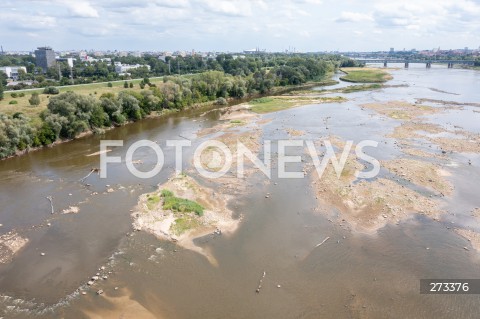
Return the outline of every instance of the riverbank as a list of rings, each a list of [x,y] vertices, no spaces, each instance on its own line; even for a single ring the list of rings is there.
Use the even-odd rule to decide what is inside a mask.
[[[50,95],[41,98],[40,106],[27,106],[28,96],[19,97],[23,103],[9,104],[13,101],[4,100],[2,105],[0,100],[0,110],[11,117],[3,117],[4,126],[12,126],[19,136],[11,136],[6,145],[0,145],[0,155],[3,159],[24,154],[28,152],[66,142],[97,132],[101,133],[107,130],[145,118],[160,117],[175,111],[216,105],[233,104],[269,95],[281,94],[288,91],[301,88],[305,89],[325,85],[331,85],[338,82],[328,79],[310,82],[300,85],[290,85],[273,87],[265,94],[255,93],[241,99],[231,98],[216,101],[205,97],[199,103],[190,97],[190,104],[185,105],[175,98],[173,102],[168,100],[169,91],[178,89],[176,83],[182,78],[170,78],[170,81],[156,83],[150,82],[150,89],[134,88],[107,87],[101,92],[82,91],[65,93],[70,94],[67,98],[61,95],[55,98],[56,105],[54,110],[48,110],[47,105],[50,101]],[[80,116],[76,111],[66,107],[68,103],[81,103],[86,104],[79,113],[86,112]],[[215,72],[210,75],[216,77],[226,76]],[[191,81],[191,75],[183,80]],[[200,74],[200,79],[209,75]],[[0,137],[7,134],[0,131]],[[65,112],[73,114],[66,116]],[[193,82],[189,82],[192,87]],[[53,115],[48,120],[49,115]]]

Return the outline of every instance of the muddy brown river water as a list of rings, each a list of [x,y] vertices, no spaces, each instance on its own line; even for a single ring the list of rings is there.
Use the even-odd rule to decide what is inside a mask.
[[[480,156],[472,153],[451,153],[444,168],[450,173],[448,179],[454,186],[454,193],[442,202],[445,212],[438,221],[417,213],[399,223],[387,225],[374,234],[362,234],[335,222],[331,217],[339,214],[334,208],[327,214],[320,213],[310,179],[277,179],[275,172],[270,182],[262,173],[249,176],[248,190],[228,203],[234,213],[243,217],[239,228],[232,237],[210,235],[196,239],[195,243],[211,252],[219,264],[213,266],[204,256],[143,232],[132,232],[131,212],[141,194],[151,192],[175,172],[174,148],[164,146],[167,139],[191,139],[193,147],[215,135],[197,137],[196,132],[219,124],[220,110],[188,110],[164,118],[148,119],[109,131],[103,135],[91,136],[0,162],[0,235],[13,231],[29,241],[8,263],[0,264],[0,318],[480,318],[480,295],[420,295],[419,280],[423,278],[480,278],[480,253],[452,229],[458,225],[480,230],[478,220],[471,216],[472,209],[480,206]],[[368,154],[380,160],[396,159],[403,154],[393,138],[385,137],[399,122],[361,107],[364,103],[426,99],[470,103],[480,103],[480,72],[435,66],[431,69],[413,65],[408,69],[390,70],[394,78],[388,84],[405,84],[409,86],[337,95],[347,97],[347,102],[305,106],[263,115],[262,140],[289,139],[287,128],[306,132],[302,139],[318,140],[333,135],[358,143],[366,139],[378,141],[380,146],[368,150]],[[165,152],[165,166],[159,175],[147,180],[138,179],[128,172],[124,162],[126,149],[141,138],[157,141]],[[480,134],[480,108],[473,106],[458,108],[427,116],[427,121]],[[93,167],[99,167],[99,156],[85,156],[97,152],[101,139],[123,139],[124,147],[116,147],[107,155],[123,157],[123,163],[110,165],[107,180],[94,174],[80,181]],[[150,170],[156,165],[156,159],[148,149],[139,149],[134,156],[142,161],[141,170]],[[109,277],[89,288],[85,285],[95,273]],[[192,148],[185,149],[184,167],[191,168]],[[261,293],[254,292],[264,271]],[[78,213],[62,213],[71,207],[78,207]],[[301,171],[303,162],[288,169]],[[54,215],[48,199],[52,195]],[[100,288],[105,292],[100,297],[96,293]],[[333,88],[348,85],[342,82]],[[323,122],[328,118],[328,130]],[[316,248],[328,236],[328,241]]]

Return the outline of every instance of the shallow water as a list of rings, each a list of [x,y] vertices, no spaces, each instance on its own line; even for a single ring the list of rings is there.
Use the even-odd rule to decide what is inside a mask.
[[[419,295],[419,278],[480,278],[479,255],[475,251],[462,249],[470,243],[454,233],[451,226],[457,224],[476,226],[469,213],[473,207],[480,207],[477,157],[460,154],[453,156],[450,170],[455,188],[454,194],[445,204],[449,212],[439,223],[420,216],[382,229],[375,235],[356,234],[314,210],[317,204],[308,179],[276,179],[268,182],[263,175],[253,175],[248,193],[231,202],[232,211],[245,215],[240,228],[232,237],[208,236],[197,240],[197,244],[210,250],[219,263],[214,267],[202,256],[141,232],[131,233],[130,210],[134,207],[140,194],[152,191],[174,173],[173,149],[165,147],[165,140],[188,138],[196,145],[209,137],[197,138],[195,132],[218,123],[219,111],[200,117],[205,110],[192,110],[163,118],[146,120],[109,131],[105,135],[88,137],[0,162],[0,234],[15,229],[30,242],[10,264],[0,266],[0,306],[0,318],[83,318],[88,313],[102,313],[104,317],[123,306],[110,299],[95,296],[95,291],[102,288],[110,298],[127,294],[146,311],[135,314],[139,319],[149,313],[157,317],[176,318],[477,318],[480,300],[478,296]],[[288,138],[287,128],[307,131],[303,139],[321,139],[333,135],[356,142],[366,139],[378,141],[380,147],[369,149],[369,154],[381,160],[396,158],[402,154],[392,139],[383,137],[401,122],[379,116],[358,105],[376,101],[405,100],[411,102],[423,98],[461,102],[480,102],[480,73],[437,66],[426,70],[423,65],[411,65],[409,70],[400,69],[391,71],[394,79],[387,84],[406,84],[410,86],[344,94],[349,102],[305,106],[262,116],[273,120],[263,126],[263,138],[273,140]],[[108,179],[100,179],[95,173],[86,179],[87,186],[79,181],[94,167],[99,167],[99,158],[84,156],[98,151],[100,139],[125,139],[124,147],[114,148],[109,156],[121,155],[124,160],[127,147],[141,138],[158,141],[165,153],[166,163],[161,173],[152,179],[140,180],[128,173],[124,163],[109,165]],[[473,112],[474,106],[428,117],[433,122],[479,132],[480,113]],[[109,277],[83,296],[73,293],[104,265]],[[155,164],[155,157],[149,150],[139,149],[134,158],[143,160],[142,169],[151,169]],[[60,214],[71,205],[81,209],[78,214]],[[255,290],[264,270],[266,274],[261,292],[256,295]],[[189,168],[192,151],[187,148],[184,165]],[[47,196],[53,196],[55,214],[51,214]],[[289,169],[300,169],[300,165],[291,165]],[[474,165],[465,164],[472,157]],[[328,236],[329,240],[315,249]]]

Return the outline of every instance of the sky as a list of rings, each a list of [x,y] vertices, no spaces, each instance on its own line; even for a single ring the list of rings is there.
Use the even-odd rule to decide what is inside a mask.
[[[56,50],[92,50],[165,51],[184,50],[238,52],[247,49],[260,48],[269,51],[283,51],[294,48],[301,52],[324,51],[386,51],[392,47],[398,50],[423,49],[476,48],[480,47],[480,0],[274,0],[95,0],[89,1],[75,0],[0,0],[0,43],[5,51],[32,50],[39,46],[49,45]]]

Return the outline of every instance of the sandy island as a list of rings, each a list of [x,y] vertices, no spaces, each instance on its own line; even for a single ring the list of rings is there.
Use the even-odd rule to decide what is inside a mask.
[[[191,177],[182,174],[171,178],[165,183],[159,186],[159,190],[141,196],[138,206],[132,214],[134,221],[133,225],[136,230],[143,230],[153,234],[161,239],[177,242],[180,246],[197,252],[205,256],[212,264],[216,265],[216,260],[209,252],[193,243],[193,239],[210,234],[219,235],[228,235],[233,233],[238,227],[240,220],[233,217],[233,212],[227,208],[229,197],[212,189],[201,185]],[[187,209],[168,209],[166,205],[168,198],[163,194],[166,190],[170,191],[175,197],[188,200],[199,204],[204,209],[201,215]]]
[[[352,152],[348,157],[344,169],[338,178],[332,164],[329,164],[320,179],[316,172],[311,172],[313,189],[322,208],[328,207],[337,209],[340,214],[338,218],[340,224],[346,222],[351,230],[363,233],[374,234],[388,223],[395,224],[410,217],[415,213],[424,214],[432,218],[437,218],[440,212],[437,201],[401,183],[400,179],[410,179],[410,183],[435,190],[439,188],[446,193],[449,185],[443,178],[439,168],[429,163],[411,162],[416,165],[410,165],[409,160],[403,159],[381,163],[385,166],[396,168],[391,172],[398,177],[392,180],[384,177],[368,180],[359,180],[354,173],[365,168]],[[337,147],[341,146],[341,141],[337,137],[332,139]],[[422,171],[424,165],[430,169]]]

